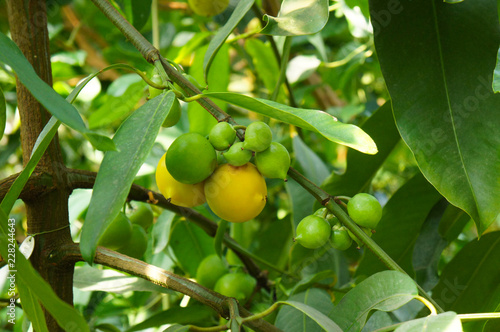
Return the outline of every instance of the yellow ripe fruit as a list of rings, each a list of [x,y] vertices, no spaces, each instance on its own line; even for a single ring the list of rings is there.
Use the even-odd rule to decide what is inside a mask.
[[[223,12],[229,4],[229,0],[188,0],[189,5],[194,12],[199,15],[204,16],[213,16]]]
[[[156,182],[160,192],[161,192],[166,199],[169,199],[172,204],[184,207],[192,207],[200,205],[206,201],[204,193],[204,181],[196,184],[184,184],[179,182],[172,177],[166,168],[165,159],[166,153],[161,157],[156,170]]]
[[[225,220],[232,222],[244,222],[255,218],[263,209],[266,203],[267,187],[263,177],[252,163],[248,163],[242,166],[236,167],[229,164],[224,164],[218,167],[212,175],[206,180],[205,187],[205,195],[209,206],[216,215]]]

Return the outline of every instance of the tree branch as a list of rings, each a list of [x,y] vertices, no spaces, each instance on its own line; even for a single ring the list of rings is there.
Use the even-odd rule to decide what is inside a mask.
[[[220,315],[225,318],[229,318],[229,309],[228,302],[229,298],[204,287],[190,280],[155,266],[108,249],[103,247],[98,247],[95,254],[94,262],[108,267],[122,271],[147,280],[158,285],[184,294],[212,308]],[[49,255],[51,263],[61,266],[65,264],[72,264],[78,261],[83,261],[80,251],[79,244],[67,244],[56,249]],[[244,324],[257,331],[270,332],[277,332],[281,330],[265,321],[261,319],[245,321]],[[248,317],[253,314],[238,304],[238,307],[241,317]]]

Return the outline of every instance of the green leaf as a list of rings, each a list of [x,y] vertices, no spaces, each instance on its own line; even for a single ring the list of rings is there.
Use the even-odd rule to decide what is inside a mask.
[[[208,84],[208,91],[213,92],[226,92],[229,82],[229,72],[230,68],[229,55],[229,45],[224,45],[218,52],[208,74],[207,82]],[[200,105],[192,102],[188,104],[188,108],[189,128],[190,132],[195,132],[204,136],[208,135],[211,129],[218,121]],[[192,66],[190,67],[189,74],[201,83],[205,81],[202,63],[201,60],[206,51],[208,46],[198,48],[195,54],[195,58]],[[223,110],[227,110],[227,103],[219,101],[215,103]]]
[[[500,47],[497,54],[497,60],[496,65],[494,70],[493,81],[493,90],[495,93],[499,93],[500,91]]]
[[[167,210],[164,210],[153,225],[152,232],[151,230],[153,241],[153,254],[156,254],[164,250],[168,244],[170,238],[172,226],[176,215],[175,213]]]
[[[239,0],[235,8],[230,17],[222,28],[219,29],[217,33],[214,37],[210,42],[207,50],[204,57],[203,64],[203,68],[204,76],[208,83],[208,75],[210,67],[217,53],[224,43],[225,41],[252,6],[255,0]]]
[[[486,233],[480,240],[475,240],[465,245],[451,261],[444,267],[439,282],[432,291],[432,296],[441,307],[445,310],[451,310],[459,313],[471,313],[490,312],[495,310],[500,302],[500,285],[498,278],[500,271],[500,231]]]
[[[220,258],[222,254],[223,244],[224,235],[225,235],[228,224],[228,221],[224,220],[220,220],[215,237],[214,238],[214,248],[216,253]]]
[[[465,1],[454,5],[433,1],[406,2],[402,5],[391,7],[389,12],[386,1],[372,0],[370,4],[377,52],[385,80],[392,99],[395,119],[401,135],[412,151],[423,174],[449,202],[467,212],[475,222],[479,233],[483,233],[498,217],[500,212],[500,201],[495,193],[500,192],[500,120],[497,111],[500,107],[500,95],[495,95],[492,90],[492,73],[495,67],[500,36],[496,0]]]
[[[297,0],[283,0],[281,7],[277,17],[266,15],[263,18],[268,22],[261,32],[262,34],[266,34],[280,36],[293,36],[313,34],[321,31],[326,24],[329,17],[329,0],[311,0],[307,1]]]
[[[17,284],[22,283],[21,288],[29,289],[31,298],[26,301],[32,301],[34,296],[49,312],[55,319],[59,325],[64,330],[72,330],[89,331],[87,324],[83,318],[77,310],[59,298],[54,292],[50,286],[34,269],[26,258],[20,253],[16,242],[10,240],[8,228],[8,217],[1,208],[0,211],[0,254],[4,257],[9,257],[8,252],[8,243],[13,243],[16,253],[15,260],[16,278]]]
[[[163,332],[188,332],[190,330],[189,326],[183,326],[175,324],[162,331]]]
[[[145,291],[172,294],[173,291],[150,282],[144,279],[128,275],[114,270],[108,269],[103,270],[88,266],[75,267],[74,278],[74,287],[84,291],[103,291],[118,294],[123,294],[132,291]]]
[[[382,219],[377,226],[376,232],[372,237],[375,242],[411,276],[414,275],[412,263],[412,255],[415,242],[419,235],[422,226],[433,206],[441,199],[441,195],[429,184],[423,176],[419,173],[410,180],[395,193],[384,207]],[[359,275],[366,275],[368,276],[377,272],[386,270],[386,266],[370,251],[366,250],[356,273]]]
[[[461,322],[456,313],[452,312],[447,312],[437,315],[432,315],[422,318],[414,320],[409,321],[404,323],[394,330],[396,332],[414,332],[435,331],[458,332],[462,332],[462,326]]]
[[[294,287],[290,293],[291,295],[296,294],[305,291],[313,285],[318,282],[329,278],[335,280],[335,273],[330,270],[326,270],[306,277],[300,280]]]
[[[106,152],[97,175],[91,200],[83,227],[80,245],[83,258],[88,262],[92,263],[99,238],[118,214],[126,200],[131,186],[138,171],[148,155],[155,141],[161,125],[169,112],[175,97],[174,92],[168,92],[153,99],[138,109],[126,119],[117,131],[113,140],[119,150]]]
[[[294,295],[286,301],[280,301],[279,303],[285,304],[294,308],[285,307],[281,308],[276,319],[275,325],[284,331],[291,332],[296,332],[301,331],[308,332],[323,331],[323,329],[327,331],[342,331],[326,314],[331,310],[333,306],[329,295],[323,290],[312,288],[305,292]],[[302,314],[297,313],[298,309]]]
[[[293,137],[293,147],[296,161],[300,166],[305,176],[314,183],[318,184],[323,182],[329,174],[329,170],[321,158],[308,146],[304,143],[300,136],[297,135]]]
[[[450,242],[456,239],[462,231],[465,225],[470,221],[470,217],[462,210],[450,204],[447,209],[444,213],[439,226],[439,234],[449,242]]]
[[[26,314],[30,321],[35,331],[48,331],[45,318],[44,313],[40,304],[32,289],[31,289],[21,280],[17,280],[16,283],[23,310]]]
[[[333,173],[322,183],[322,188],[331,195],[342,195],[353,196],[359,192],[366,191],[373,178],[379,169],[400,140],[399,133],[395,125],[390,102],[387,102],[362,124],[361,129],[367,133],[377,144],[378,154],[371,156],[350,149],[347,153],[347,168],[345,173],[341,175]]]
[[[140,31],[148,21],[151,12],[151,8],[152,0],[124,0],[125,11],[128,21],[132,23],[135,28]]]
[[[37,75],[31,65],[14,42],[2,33],[0,33],[0,60],[10,66],[16,73],[18,78],[37,100],[51,113],[67,126],[84,134],[92,133],[85,125],[76,108],[65,100],[58,94]],[[100,145],[93,145],[98,149],[105,151],[109,150],[111,140],[107,137],[98,135],[94,133],[95,136],[100,136],[100,140],[95,140],[91,141]]]
[[[377,153],[377,148],[371,137],[355,125],[342,123],[332,116],[325,112],[316,110],[295,108],[267,100],[247,96],[235,93],[211,92],[213,93],[203,93],[208,97],[218,99],[272,118],[315,132],[334,142],[348,146],[364,153],[373,154]]]
[[[329,316],[346,332],[351,331],[360,331],[365,324],[371,310],[390,311],[395,310],[407,303],[418,295],[417,287],[414,281],[407,275],[396,271],[384,271],[373,275],[364,280],[346,294],[335,308]]]
[[[7,111],[6,107],[6,103],[4,95],[2,90],[0,87],[0,139],[2,139],[5,130],[6,120],[6,113]]]

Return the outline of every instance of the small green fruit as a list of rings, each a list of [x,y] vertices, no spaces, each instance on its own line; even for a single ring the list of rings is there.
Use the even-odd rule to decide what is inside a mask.
[[[331,231],[331,227],[328,222],[324,219],[320,217],[312,215],[310,215],[301,220],[297,227],[295,240],[300,244],[306,248],[313,249],[319,248],[325,244],[329,240]]]
[[[235,166],[241,166],[249,162],[252,157],[252,152],[249,150],[245,150],[243,149],[243,145],[242,141],[237,143],[233,144],[229,150],[223,154],[224,157],[230,165]]]
[[[133,224],[137,224],[144,228],[144,229],[148,229],[153,223],[154,219],[153,211],[150,205],[146,203],[141,202],[137,202],[135,203],[136,207],[132,213],[129,217],[129,218],[132,223]]]
[[[218,279],[229,272],[226,266],[219,256],[215,255],[206,256],[199,265],[197,269],[196,278],[199,284],[208,288],[213,289]]]
[[[189,5],[194,12],[199,15],[208,17],[216,15],[223,12],[227,7],[229,3],[229,0],[188,0]]]
[[[168,171],[176,181],[186,184],[193,184],[200,183],[212,174],[217,165],[217,159],[215,150],[205,137],[197,133],[187,133],[178,137],[169,148],[166,155],[166,166]]]
[[[375,229],[382,216],[382,208],[380,204],[377,199],[373,196],[365,193],[359,193],[350,199],[347,205],[347,209],[350,217],[360,226],[372,229]]]
[[[124,242],[128,240],[131,236],[132,232],[132,224],[131,222],[124,213],[120,212],[117,216],[108,226],[102,235],[98,242],[99,245],[108,248],[112,250],[116,250],[122,246]]]
[[[153,88],[155,87],[149,86],[149,99],[152,99],[157,96],[161,94],[164,90]],[[161,85],[163,84],[163,82],[161,78],[158,74],[154,74],[151,78],[151,81],[156,84]]]
[[[342,226],[343,227],[335,227],[332,229],[332,233],[330,239],[332,245],[335,249],[342,250],[346,250],[351,246],[352,242],[352,240],[346,228]]]
[[[132,227],[132,233],[128,241],[125,242],[125,245],[121,244],[124,245],[117,250],[126,255],[134,258],[141,259],[144,255],[147,248],[147,243],[148,241],[146,231],[140,226],[135,223]]]
[[[266,150],[270,145],[272,141],[272,132],[269,126],[263,122],[260,121],[251,123],[246,129],[245,134],[244,148],[256,152],[260,152]]]
[[[218,122],[211,130],[209,136],[209,140],[215,149],[221,151],[228,149],[233,143],[236,137],[236,132],[232,125],[226,122]]]
[[[262,175],[268,178],[273,178],[286,179],[287,172],[290,167],[290,156],[287,149],[281,144],[276,142],[272,142],[269,147],[265,150],[261,152],[256,153],[255,159],[255,163],[258,169]]]
[[[256,284],[256,280],[251,276],[244,273],[239,272],[237,273],[230,273],[226,274],[219,279],[216,283],[214,290],[219,293],[225,296],[235,298],[244,304],[249,298],[253,292],[255,288]]]
[[[178,99],[176,98],[175,98],[172,105],[170,110],[167,116],[162,124],[162,127],[168,128],[173,126],[178,123],[181,117],[182,109],[182,108]]]

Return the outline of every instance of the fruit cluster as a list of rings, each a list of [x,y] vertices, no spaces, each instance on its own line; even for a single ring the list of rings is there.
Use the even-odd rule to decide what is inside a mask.
[[[251,276],[242,272],[237,272],[231,273],[220,257],[214,254],[206,257],[200,264],[197,269],[196,278],[198,283],[219,293],[225,296],[236,298],[240,303],[244,304],[251,296],[256,286],[256,280]]]
[[[297,227],[295,241],[307,248],[312,249],[316,249],[321,247],[329,241],[333,247],[339,250],[347,250],[351,245],[353,240],[357,243],[359,248],[362,244],[355,235],[340,223],[340,221],[325,208],[320,208],[312,215],[310,215],[301,220]],[[382,207],[374,196],[364,193],[359,193],[350,199],[347,205],[347,211],[352,220],[369,236],[373,235],[371,230],[375,229],[382,216]]]
[[[161,193],[173,204],[185,207],[193,207],[207,202],[214,213],[221,218],[231,222],[244,222],[255,218],[263,209],[266,203],[267,189],[264,177],[285,179],[288,170],[290,166],[290,156],[286,148],[278,142],[272,142],[272,133],[270,127],[262,122],[253,122],[246,128],[244,142],[235,142],[237,137],[235,128],[227,122],[220,122],[211,129],[208,139],[197,133],[187,133],[180,136],[173,142],[166,153],[159,161],[156,172],[156,182]],[[255,165],[250,162],[254,158]]]
[[[112,250],[114,250],[134,258],[141,259],[146,251],[148,242],[147,235],[145,230],[153,223],[153,212],[150,206],[144,203],[137,203],[138,205],[129,218],[125,213],[121,212],[118,215],[108,226],[99,240],[98,244]]]

